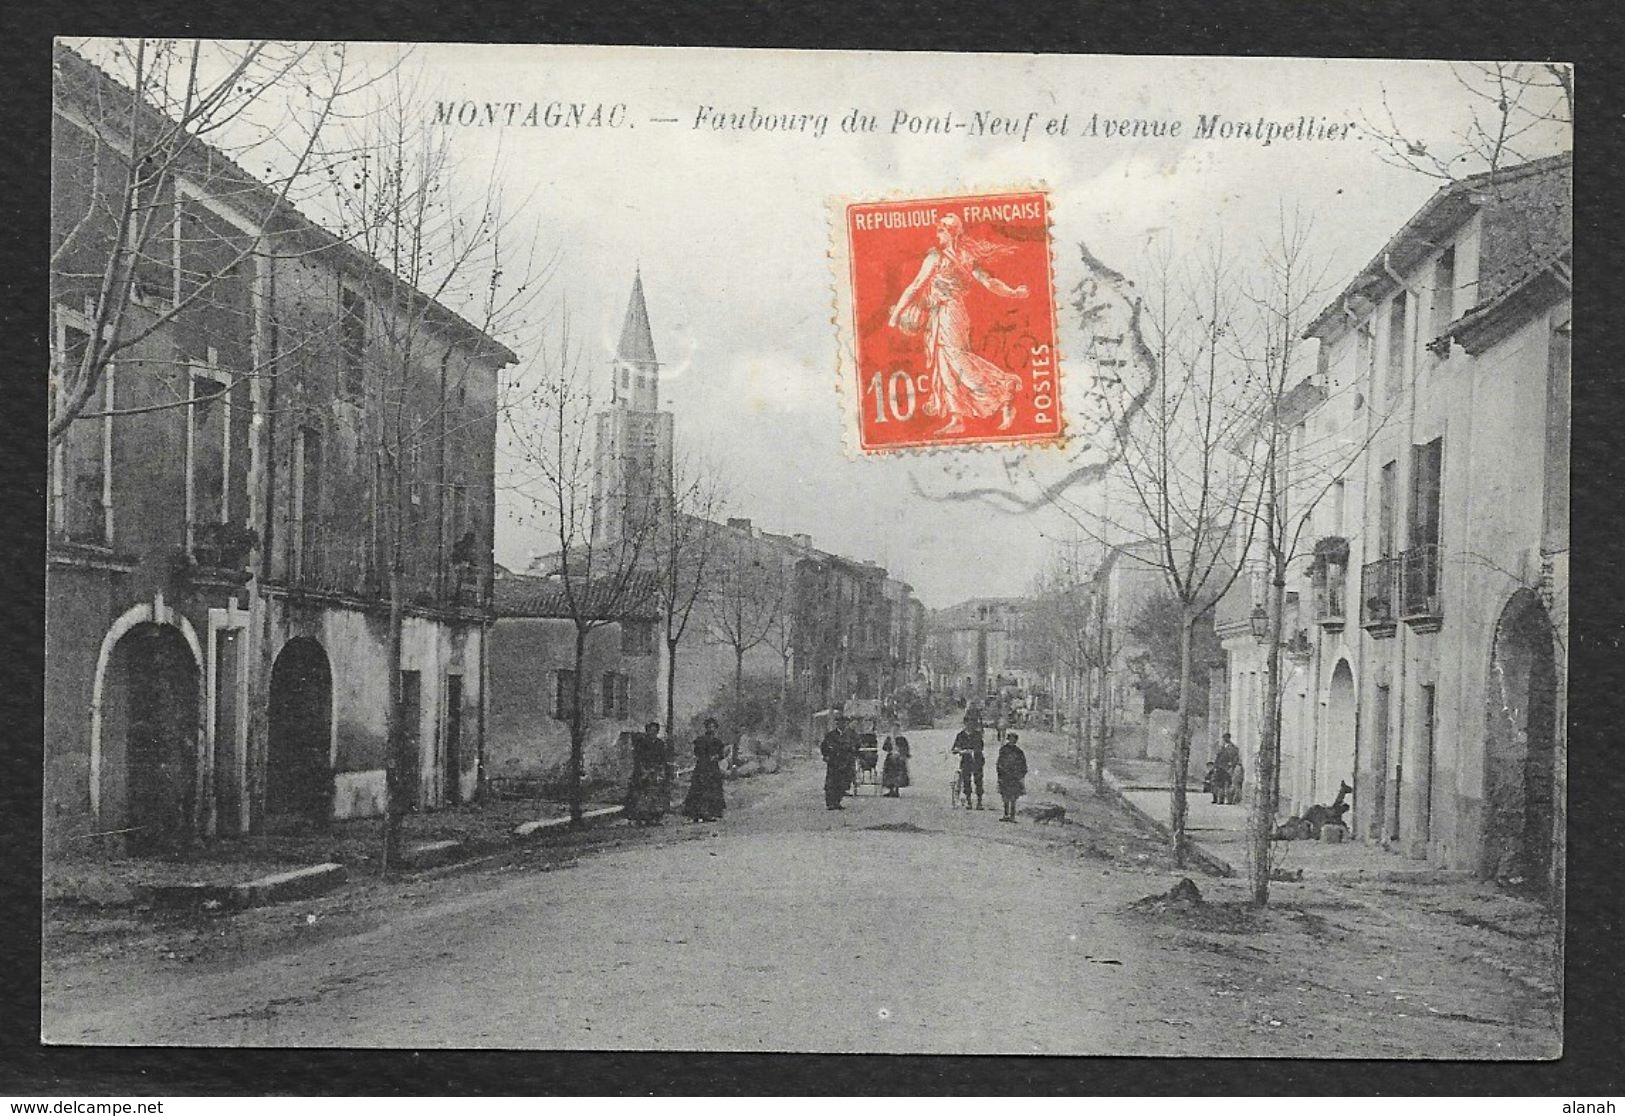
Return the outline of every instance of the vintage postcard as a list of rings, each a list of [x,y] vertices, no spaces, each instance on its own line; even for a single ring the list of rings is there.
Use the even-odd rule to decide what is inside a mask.
[[[53,1044],[1551,1060],[1561,1054],[1567,815],[1572,68],[1560,63],[770,51],[517,45],[60,39],[53,54],[42,1038]]]

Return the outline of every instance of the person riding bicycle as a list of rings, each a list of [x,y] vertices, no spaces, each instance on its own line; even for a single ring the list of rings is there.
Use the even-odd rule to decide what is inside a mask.
[[[958,757],[960,786],[967,810],[972,809],[971,796],[973,788],[976,800],[974,809],[981,810],[983,793],[984,745],[979,718],[967,717],[964,727],[956,736],[951,752]]]

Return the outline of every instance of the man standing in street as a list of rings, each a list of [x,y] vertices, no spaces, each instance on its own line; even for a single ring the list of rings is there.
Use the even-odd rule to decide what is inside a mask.
[[[984,744],[979,719],[969,717],[955,739],[951,752],[959,758],[960,786],[967,810],[972,809],[971,796],[973,787],[976,801],[973,809],[982,810],[984,755]]]
[[[1226,732],[1222,736],[1222,743],[1214,759],[1213,790],[1215,803],[1228,803],[1234,800],[1228,791],[1241,761],[1239,750],[1233,741],[1230,733]]]
[[[824,794],[827,810],[844,810],[841,800],[852,783],[855,756],[843,718],[836,718],[831,728],[825,735],[820,745],[820,753],[826,765],[826,774],[824,784]]]

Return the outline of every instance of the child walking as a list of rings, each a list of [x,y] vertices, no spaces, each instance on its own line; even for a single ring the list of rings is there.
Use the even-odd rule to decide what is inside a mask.
[[[998,789],[1004,804],[1004,814],[1000,821],[1015,823],[1016,819],[1016,803],[1024,793],[1024,779],[1028,770],[1027,762],[1024,752],[1017,744],[1018,734],[1012,731],[1007,733],[996,760],[996,772]]]

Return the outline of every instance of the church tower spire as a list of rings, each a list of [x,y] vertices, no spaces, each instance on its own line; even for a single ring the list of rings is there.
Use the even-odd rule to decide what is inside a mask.
[[[596,468],[592,533],[593,544],[613,545],[626,540],[644,538],[669,516],[674,452],[674,415],[659,410],[658,366],[640,272],[635,276],[619,342],[611,362],[612,386],[611,405],[597,414]],[[652,562],[656,547],[646,546],[639,561]]]
[[[619,342],[612,366],[614,381],[612,397],[620,407],[634,411],[654,412],[659,410],[658,383],[659,363],[655,353],[645,298],[639,268],[635,276]]]

